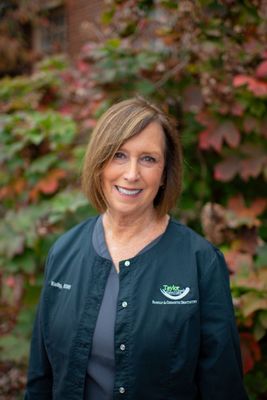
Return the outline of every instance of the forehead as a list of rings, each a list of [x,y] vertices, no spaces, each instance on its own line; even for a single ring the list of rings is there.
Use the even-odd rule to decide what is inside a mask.
[[[121,147],[122,149],[133,148],[142,150],[144,148],[148,151],[154,151],[162,153],[165,151],[165,134],[163,129],[161,125],[157,122],[152,122],[144,128],[141,132],[128,139],[123,143]]]

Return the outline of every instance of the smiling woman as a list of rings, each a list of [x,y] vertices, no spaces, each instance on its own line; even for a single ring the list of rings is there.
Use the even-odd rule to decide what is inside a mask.
[[[101,182],[103,168],[106,163],[119,158],[124,165],[128,155],[124,153],[123,146],[129,146],[126,143],[135,137],[135,142],[140,142],[140,137],[141,131],[146,137],[146,143],[143,144],[144,148],[139,150],[145,151],[138,164],[150,164],[149,159],[152,161],[149,157],[155,158],[155,162],[162,162],[164,158],[164,173],[162,177],[163,183],[161,189],[164,185],[164,191],[160,189],[153,201],[157,213],[160,217],[165,215],[176,203],[181,191],[182,169],[182,151],[179,137],[174,122],[158,108],[142,99],[138,98],[136,99],[126,100],[111,107],[100,119],[90,139],[85,158],[82,180],[82,187],[90,202],[101,212],[106,211],[107,205]],[[152,151],[155,146],[155,157]],[[154,142],[158,139],[157,143]]]
[[[33,332],[26,400],[226,400],[248,400],[242,381],[242,371],[238,335],[235,323],[227,268],[222,254],[207,241],[182,224],[170,217],[169,212],[178,199],[181,191],[182,160],[180,140],[174,124],[166,114],[143,99],[135,98],[115,104],[101,117],[90,139],[85,158],[82,179],[83,190],[100,215],[82,222],[60,237],[51,249],[47,260],[45,281]]]

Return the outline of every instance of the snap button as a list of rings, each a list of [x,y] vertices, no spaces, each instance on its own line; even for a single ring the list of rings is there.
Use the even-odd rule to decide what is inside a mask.
[[[130,261],[128,260],[127,259],[124,263],[124,265],[128,267],[129,265],[130,267]]]
[[[125,308],[127,307],[128,303],[125,301],[122,302],[122,307]]]
[[[124,387],[120,387],[119,390],[120,393],[123,394],[125,393],[125,388]]]
[[[124,344],[121,344],[120,346],[120,350],[124,351],[126,347]]]

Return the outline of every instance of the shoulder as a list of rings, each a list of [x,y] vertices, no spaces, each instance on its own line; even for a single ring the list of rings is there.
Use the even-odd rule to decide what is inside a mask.
[[[200,275],[204,274],[213,268],[217,268],[225,270],[225,262],[224,257],[220,250],[211,243],[206,239],[192,229],[188,227],[180,222],[172,218],[170,222],[169,233],[170,236],[169,239],[173,244],[173,248],[175,248],[180,254],[189,259],[194,259],[199,270]]]
[[[195,252],[202,251],[208,251],[212,253],[216,252],[218,250],[215,246],[202,236],[196,232],[192,229],[175,219],[171,218],[169,229],[169,233],[174,241],[175,241],[181,245],[185,245],[186,247],[190,246],[191,250]]]
[[[79,249],[88,241],[92,234],[96,221],[98,217],[91,217],[76,225],[69,230],[62,234],[55,242],[49,252],[49,256],[55,256],[63,252],[63,253],[73,251]]]

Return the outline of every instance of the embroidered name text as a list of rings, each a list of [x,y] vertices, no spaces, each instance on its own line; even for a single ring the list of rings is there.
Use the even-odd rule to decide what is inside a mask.
[[[71,285],[70,284],[57,282],[51,281],[51,286],[56,287],[59,289],[64,289],[69,290],[71,289]]]

